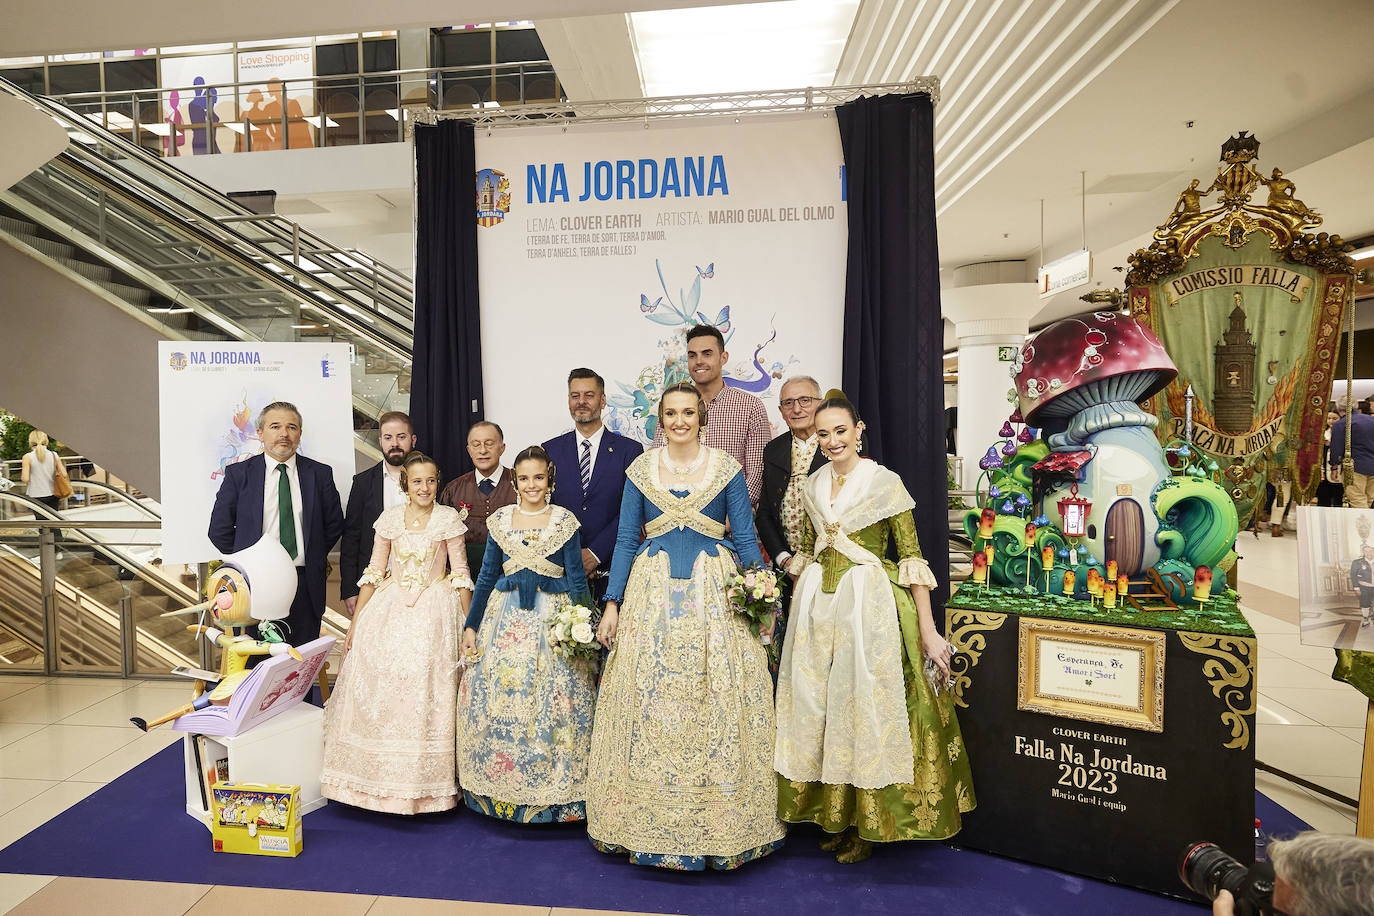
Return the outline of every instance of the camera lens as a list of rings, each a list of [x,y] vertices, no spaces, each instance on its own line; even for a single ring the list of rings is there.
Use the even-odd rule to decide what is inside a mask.
[[[1228,890],[1234,894],[1247,875],[1249,869],[1213,843],[1203,842],[1188,845],[1180,860],[1179,872],[1182,882],[1190,889],[1209,900],[1213,900],[1221,890]]]

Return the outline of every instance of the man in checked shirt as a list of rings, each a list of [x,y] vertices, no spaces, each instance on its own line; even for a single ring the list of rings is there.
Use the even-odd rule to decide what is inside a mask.
[[[722,372],[728,360],[721,331],[710,325],[697,325],[686,332],[687,366],[693,382],[707,405],[707,422],[702,440],[705,445],[724,450],[738,461],[743,469],[752,504],[757,507],[762,487],[763,453],[772,433],[766,409],[759,398],[740,389],[725,384]],[[662,446],[666,442],[661,427],[655,434],[654,446]]]

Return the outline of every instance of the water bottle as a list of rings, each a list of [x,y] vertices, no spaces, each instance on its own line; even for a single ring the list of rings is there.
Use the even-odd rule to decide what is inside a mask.
[[[1260,818],[1256,818],[1254,824],[1255,850],[1255,863],[1268,862],[1267,851],[1268,840],[1262,830]]]

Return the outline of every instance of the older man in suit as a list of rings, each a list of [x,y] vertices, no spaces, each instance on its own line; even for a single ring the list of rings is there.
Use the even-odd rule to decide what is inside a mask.
[[[345,515],[343,535],[340,544],[340,594],[350,613],[354,612],[360,588],[357,582],[370,558],[374,541],[373,528],[382,510],[405,503],[405,494],[400,485],[405,456],[416,447],[417,440],[409,416],[401,411],[387,411],[379,419],[379,444],[384,460],[354,476]]]
[[[286,621],[288,627],[287,640],[296,646],[318,638],[325,606],[326,559],[329,552],[340,537],[345,520],[330,466],[297,453],[303,428],[299,409],[285,401],[274,402],[264,407],[255,424],[265,451],[247,460],[227,467],[211,513],[208,537],[217,550],[227,554],[250,547],[266,535],[277,536],[297,567],[297,586]]]
[[[644,450],[640,443],[606,429],[600,418],[606,404],[604,379],[591,369],[577,368],[568,377],[568,407],[575,429],[542,444],[556,467],[556,485],[552,502],[571,511],[581,523],[582,558],[585,573],[598,601],[603,596],[616,537],[626,469]]]
[[[782,569],[798,548],[804,513],[801,496],[807,477],[826,463],[825,455],[817,446],[814,414],[823,397],[818,383],[810,376],[797,376],[786,380],[779,393],[779,411],[790,429],[766,444],[763,455],[762,491],[756,518],[756,529],[767,552],[777,566]]]

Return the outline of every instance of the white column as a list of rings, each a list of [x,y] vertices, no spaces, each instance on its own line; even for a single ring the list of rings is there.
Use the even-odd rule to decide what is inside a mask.
[[[1034,282],[993,282],[979,285],[959,286],[942,291],[942,311],[954,324],[958,345],[958,424],[956,441],[957,453],[963,460],[963,488],[972,489],[981,472],[978,463],[998,437],[998,432],[1014,407],[1006,400],[1013,383],[1010,373],[1011,363],[998,360],[1001,347],[1021,347],[1027,337],[1030,321],[1041,307]]]

